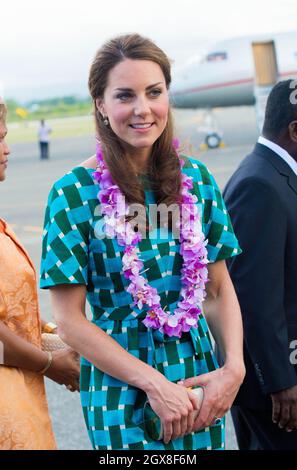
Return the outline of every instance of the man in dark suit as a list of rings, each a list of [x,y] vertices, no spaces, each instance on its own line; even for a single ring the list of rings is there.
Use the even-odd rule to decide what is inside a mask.
[[[272,90],[268,99],[262,135],[251,154],[246,157],[228,182],[224,192],[224,196],[236,235],[243,251],[241,255],[228,260],[228,268],[236,290],[241,308],[244,328],[244,353],[246,368],[246,376],[231,411],[238,442],[239,449],[297,449],[297,300],[297,118],[296,89],[292,88],[297,82],[289,80],[278,83]]]

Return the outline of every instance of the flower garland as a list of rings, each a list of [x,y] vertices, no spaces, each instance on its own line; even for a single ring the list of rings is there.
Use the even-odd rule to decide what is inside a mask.
[[[172,336],[181,337],[183,332],[187,332],[193,327],[197,327],[198,319],[201,312],[201,305],[205,297],[205,286],[208,279],[206,241],[202,229],[197,204],[197,197],[190,192],[193,187],[192,177],[181,174],[182,181],[181,198],[179,203],[180,213],[184,215],[178,223],[180,230],[180,253],[183,258],[183,263],[181,271],[181,280],[182,286],[180,294],[181,298],[176,309],[173,313],[167,312],[161,307],[160,298],[155,288],[151,287],[141,272],[144,266],[138,255],[139,251],[137,246],[143,237],[139,232],[135,232],[130,223],[125,219],[129,212],[129,206],[125,203],[124,198],[119,188],[113,181],[110,173],[105,163],[102,150],[98,142],[97,151],[97,168],[93,176],[100,186],[98,197],[101,207],[101,213],[104,218],[104,227],[106,235],[110,237],[116,237],[119,245],[124,247],[124,253],[122,259],[124,276],[131,282],[127,289],[134,301],[133,305],[141,309],[147,306],[148,310],[143,322],[147,328],[157,329],[162,333]],[[178,143],[175,139],[173,147],[178,148]],[[180,166],[183,167],[184,161],[180,159]],[[182,221],[186,214],[186,222]]]

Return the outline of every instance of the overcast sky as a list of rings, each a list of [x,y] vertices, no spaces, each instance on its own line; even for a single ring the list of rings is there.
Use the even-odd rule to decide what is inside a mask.
[[[118,34],[128,32],[138,32],[148,36],[157,42],[178,65],[193,55],[205,49],[206,45],[222,38],[253,33],[286,31],[297,29],[297,0],[251,0],[244,2],[237,0],[103,0],[7,0],[0,3],[0,86],[5,97],[13,95],[24,101],[38,96],[67,94],[77,91],[87,91],[87,77],[90,64],[95,52],[105,39]]]

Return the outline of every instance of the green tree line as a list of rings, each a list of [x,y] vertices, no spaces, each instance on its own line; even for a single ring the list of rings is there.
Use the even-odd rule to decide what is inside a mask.
[[[28,120],[35,120],[66,117],[87,115],[92,113],[92,104],[90,98],[80,99],[70,94],[69,96],[59,97],[41,100],[37,100],[29,102],[24,105],[19,103],[15,100],[9,98],[6,102],[8,109],[8,122],[18,122]]]

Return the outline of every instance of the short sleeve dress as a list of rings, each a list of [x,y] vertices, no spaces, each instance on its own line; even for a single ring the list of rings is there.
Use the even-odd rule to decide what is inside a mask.
[[[164,336],[158,332],[145,327],[143,321],[147,311],[135,307],[131,296],[126,289],[130,282],[123,275],[121,258],[123,251],[115,239],[97,237],[102,218],[97,197],[99,187],[92,177],[94,170],[81,167],[75,168],[55,183],[50,193],[45,217],[41,274],[41,289],[61,284],[85,284],[87,289],[87,298],[93,314],[92,322],[114,338],[129,353],[155,368],[173,382],[212,371],[218,367],[213,351],[207,324],[204,317],[200,317],[198,328],[192,328],[189,333],[184,333],[181,338]],[[145,450],[175,450],[224,449],[224,422],[175,440],[166,445],[161,441],[154,441],[146,433],[143,417],[143,407],[147,397],[143,391],[120,381],[97,369],[93,364],[82,358],[81,363],[81,401],[86,425],[94,450],[140,449]],[[182,171],[193,178],[194,184],[193,191],[197,196],[204,234],[208,241],[207,247],[209,261],[214,262],[239,254],[240,249],[220,192],[213,177],[203,164],[191,158],[185,157],[185,164]],[[138,245],[146,276],[151,286],[156,288],[161,298],[161,305],[173,312],[177,305],[181,288],[180,275],[182,260],[179,250],[179,241],[169,232],[165,237],[160,228],[154,231]],[[155,201],[148,181],[144,188],[147,206]]]
[[[15,367],[4,366],[1,359],[0,368],[0,450],[56,450],[56,444],[49,413],[43,376],[35,372]],[[41,350],[41,323],[37,291],[36,272],[30,257],[9,226],[4,220],[0,219],[0,320],[11,332]],[[0,358],[4,352],[2,343],[0,341]]]

